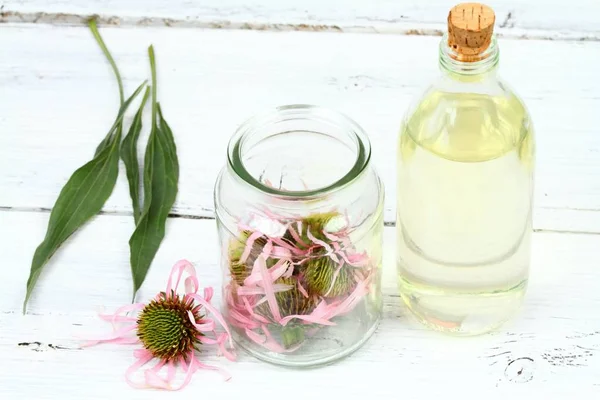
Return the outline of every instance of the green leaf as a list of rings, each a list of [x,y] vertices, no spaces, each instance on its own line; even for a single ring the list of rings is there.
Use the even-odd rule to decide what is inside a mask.
[[[149,46],[149,53],[152,75],[152,124],[151,131],[146,148],[144,172],[144,205],[137,226],[130,240],[130,258],[134,287],[133,298],[144,281],[151,264],[165,235],[165,226],[168,215],[175,201],[178,190],[179,168],[176,147],[171,130],[163,117],[156,99],[156,71],[153,46]]]
[[[118,84],[120,107],[122,107],[124,103],[124,93],[122,79],[119,71],[114,60],[102,38],[97,27],[95,17],[88,20],[88,25],[95,39],[112,68]],[[97,146],[95,154],[96,156],[101,151],[108,146],[112,135],[122,133],[122,123],[117,131],[110,131],[101,143]]]
[[[111,138],[103,149],[90,161],[75,171],[62,189],[52,209],[45,237],[36,250],[32,261],[30,275],[27,282],[27,291],[23,306],[23,311],[25,314],[27,304],[35,285],[44,266],[66,240],[83,225],[100,211],[106,201],[111,194],[115,185],[118,174],[119,146],[121,138],[119,127],[129,103],[140,93],[145,83],[140,86],[121,108],[115,122],[109,132]]]
[[[121,158],[125,165],[129,186],[129,190],[132,201],[134,221],[137,225],[140,215],[140,199],[139,188],[140,184],[138,159],[137,154],[137,145],[142,126],[142,122],[143,110],[150,92],[150,88],[147,88],[140,106],[133,120],[128,133],[123,140],[121,148]]]

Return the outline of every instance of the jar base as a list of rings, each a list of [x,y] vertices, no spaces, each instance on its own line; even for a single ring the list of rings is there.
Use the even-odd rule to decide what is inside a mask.
[[[237,347],[242,349],[250,355],[260,360],[272,364],[290,368],[300,368],[304,369],[325,366],[336,362],[351,355],[363,346],[371,337],[377,329],[381,319],[377,319],[359,341],[339,352],[323,357],[316,358],[309,355],[299,356],[292,356],[288,354],[283,354],[270,351],[265,351],[265,349],[247,340],[243,339],[237,334],[233,334],[233,339]],[[328,338],[332,341],[338,341],[333,338]]]
[[[527,281],[507,290],[484,293],[441,291],[437,288],[429,290],[421,286],[417,287],[401,279],[400,284],[401,297],[413,316],[423,325],[436,331],[455,336],[478,336],[494,331],[513,318],[522,306],[527,285]]]

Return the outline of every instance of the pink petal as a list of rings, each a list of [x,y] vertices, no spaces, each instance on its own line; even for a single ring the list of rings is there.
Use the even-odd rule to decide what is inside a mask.
[[[270,256],[273,250],[273,243],[271,239],[269,239],[264,247],[262,251],[262,255],[264,255],[266,259],[267,258]]]
[[[238,295],[244,296],[253,295],[261,295],[265,294],[265,289],[261,287],[255,286],[243,286],[238,289]],[[284,292],[290,290],[293,286],[286,284],[273,284],[274,292]]]
[[[129,322],[126,318],[131,318],[135,321],[138,320],[134,317],[129,317],[120,316],[122,313],[136,310],[140,310],[145,307],[145,303],[135,303],[131,304],[118,308],[113,314],[107,315],[102,314],[98,315],[104,320],[109,321],[114,325],[115,322]]]
[[[153,358],[152,354],[148,351],[144,349],[144,354],[137,353],[141,355],[139,356],[137,361],[126,370],[125,377],[127,383],[131,386],[135,388],[144,388],[147,386],[145,385],[133,382],[130,377],[134,373]]]
[[[272,282],[268,273],[265,261],[261,254],[257,259],[255,263],[260,269],[262,277],[262,283],[265,290],[265,296],[269,305],[272,315],[277,323],[281,318],[280,312],[275,296]]]
[[[290,223],[290,226],[288,226],[288,230],[292,236],[294,240],[302,246],[305,247],[309,247],[309,245],[305,242],[304,242],[300,236],[293,228]],[[301,221],[296,222],[299,226],[300,234],[301,232]]]
[[[179,260],[173,267],[169,276],[167,285],[166,292],[167,297],[169,297],[172,291],[176,292],[180,282],[180,280],[184,271],[187,271],[190,276],[196,278],[196,272],[193,266],[189,261],[185,260]],[[173,287],[172,281],[174,276],[177,276],[177,281]],[[197,279],[196,281],[196,287],[197,285]]]
[[[134,330],[137,328],[137,324],[133,324],[133,325],[122,328],[108,335],[88,341],[81,346],[84,347],[88,347],[96,345],[100,343],[108,343],[113,342],[119,339],[122,339],[125,334]]]
[[[225,346],[225,342],[227,341],[228,337],[227,333],[222,333],[217,340],[221,354],[222,354],[230,361],[235,361],[236,357],[234,353],[227,350]]]
[[[250,235],[246,241],[246,243],[244,251],[241,256],[239,261],[242,263],[246,262],[246,261],[250,254],[252,250],[255,240],[264,235],[260,232],[256,231]]]
[[[297,285],[299,290],[303,295],[306,298],[310,297],[309,296],[307,292],[303,286],[302,285],[299,279],[297,281]]]
[[[196,365],[198,369],[214,370],[223,375],[226,381],[228,381],[231,379],[231,375],[224,370],[220,368],[201,363],[202,362],[196,361]]]
[[[197,368],[197,362],[195,358],[194,353],[192,350],[189,355],[188,353],[189,364],[187,367],[187,373],[184,379],[184,380],[180,386],[172,388],[171,390],[177,391],[182,389],[187,386],[190,382],[193,374],[196,372]]]
[[[326,231],[327,230],[323,230],[323,232],[322,232],[326,238],[334,242],[337,242],[341,240],[339,237]]]
[[[197,291],[199,287],[199,282],[196,276],[190,276],[185,279],[184,283],[185,293],[197,293]]]
[[[173,380],[175,377],[175,372],[176,372],[173,359],[172,361],[171,359],[168,364],[167,377],[167,382],[170,384]]]
[[[214,330],[215,328],[215,324],[213,320],[208,320],[208,322],[202,323],[197,323],[193,314],[189,309],[187,312],[190,321],[198,331],[203,332],[210,332]]]
[[[307,235],[310,240],[315,243],[319,245],[320,245],[326,249],[328,253],[331,253],[333,250],[330,245],[323,241],[317,238],[311,233],[310,229],[307,228]]]
[[[248,337],[253,341],[256,343],[261,345],[265,343],[266,339],[267,338],[249,329],[246,329],[245,332]]]
[[[202,297],[196,294],[190,294],[193,298],[205,307],[222,326],[225,330],[229,336],[230,346],[233,347],[233,343],[231,339],[231,334],[227,325],[225,321],[220,312],[216,309],[207,301]]]

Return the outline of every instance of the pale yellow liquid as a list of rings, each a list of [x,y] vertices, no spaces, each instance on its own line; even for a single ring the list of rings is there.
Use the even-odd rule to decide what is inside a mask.
[[[494,329],[513,316],[520,306],[527,286],[530,257],[532,192],[534,156],[533,136],[526,111],[519,100],[511,95],[494,97],[479,94],[431,92],[421,103],[404,125],[399,142],[397,196],[397,232],[398,236],[397,263],[401,295],[408,307],[422,322],[435,329],[466,335],[478,334]]]

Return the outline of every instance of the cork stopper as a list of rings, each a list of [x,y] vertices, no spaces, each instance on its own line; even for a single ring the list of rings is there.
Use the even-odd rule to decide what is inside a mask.
[[[448,44],[456,53],[455,58],[461,61],[472,62],[482,60],[482,53],[490,46],[495,20],[495,15],[493,10],[489,7],[480,3],[461,3],[451,9],[448,16]]]

